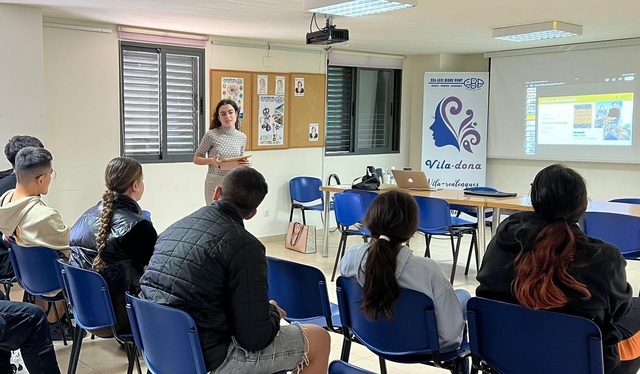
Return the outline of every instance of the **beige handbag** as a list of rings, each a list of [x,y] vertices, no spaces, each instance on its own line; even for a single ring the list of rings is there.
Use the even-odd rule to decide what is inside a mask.
[[[304,225],[298,222],[289,222],[289,226],[285,242],[285,247],[288,249],[303,253],[316,253],[316,227],[312,225]]]

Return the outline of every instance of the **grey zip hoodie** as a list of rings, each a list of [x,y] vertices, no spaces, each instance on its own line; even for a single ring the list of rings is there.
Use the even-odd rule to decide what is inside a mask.
[[[68,258],[69,254],[69,229],[62,220],[60,215],[56,210],[45,205],[41,200],[39,196],[33,196],[25,197],[15,201],[11,201],[15,190],[12,189],[3,194],[0,198],[0,230],[6,237],[13,236],[18,244],[26,247],[43,246],[57,250],[64,258]]]
[[[442,352],[449,351],[458,347],[462,340],[464,323],[462,310],[454,290],[440,266],[433,260],[429,258],[415,256],[408,246],[402,246],[397,257],[396,276],[400,288],[412,289],[427,295],[433,300],[439,337],[440,348]],[[364,272],[370,243],[366,243],[352,247],[345,253],[340,265],[341,275],[356,278],[359,284],[364,286]]]

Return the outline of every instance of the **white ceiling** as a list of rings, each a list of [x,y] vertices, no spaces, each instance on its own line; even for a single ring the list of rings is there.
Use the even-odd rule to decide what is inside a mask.
[[[336,17],[334,22],[337,27],[349,29],[351,39],[347,46],[337,44],[334,48],[381,53],[410,55],[415,54],[449,53],[464,54],[562,44],[640,37],[640,0],[619,0],[607,2],[584,0],[455,0],[447,1],[417,0],[417,7],[383,14],[354,18]],[[303,0],[207,0],[0,0],[5,3],[23,4],[43,7],[45,17],[49,17],[198,33],[219,36],[258,39],[266,42],[304,45],[305,33],[309,31],[311,13],[304,11]],[[546,21],[555,20],[582,25],[585,33],[578,37],[530,43],[517,43],[491,39],[491,28]],[[318,25],[323,28],[324,18],[318,15]]]

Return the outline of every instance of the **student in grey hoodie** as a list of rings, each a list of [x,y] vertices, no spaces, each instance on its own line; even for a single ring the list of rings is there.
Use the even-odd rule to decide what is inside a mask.
[[[363,223],[372,234],[374,241],[349,248],[341,262],[340,270],[343,276],[355,278],[364,289],[363,310],[370,317],[374,319],[382,315],[392,319],[393,313],[393,303],[398,296],[400,288],[411,289],[425,294],[433,300],[437,322],[441,352],[456,350],[463,339],[464,327],[463,306],[471,295],[465,290],[454,291],[443,271],[437,263],[429,258],[414,256],[406,243],[416,233],[418,224],[418,207],[413,197],[405,192],[393,190],[377,196],[367,211]]]

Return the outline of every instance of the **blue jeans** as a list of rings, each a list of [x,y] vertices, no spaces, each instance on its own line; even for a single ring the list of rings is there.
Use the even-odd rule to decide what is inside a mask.
[[[463,317],[466,322],[467,320],[467,304],[468,302],[471,297],[470,293],[466,290],[462,289],[456,289],[455,291],[456,295],[458,298],[461,308],[463,312]]]
[[[56,357],[49,331],[49,325],[43,310],[32,304],[19,302],[0,300],[0,373],[12,372],[10,366],[11,351],[20,349],[26,367],[31,374],[60,374]]]

